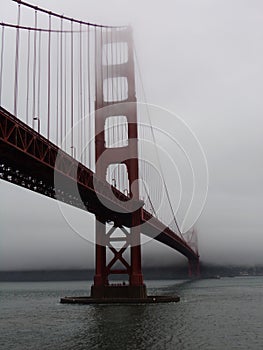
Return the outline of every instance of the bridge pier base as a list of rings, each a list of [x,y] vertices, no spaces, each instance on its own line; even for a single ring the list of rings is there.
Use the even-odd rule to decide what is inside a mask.
[[[93,285],[91,288],[91,296],[69,297],[65,297],[61,298],[60,302],[66,304],[130,304],[137,304],[156,303],[179,302],[181,297],[177,296],[148,296],[147,294],[146,285],[137,286],[125,285],[120,285],[98,286]]]
[[[200,276],[200,265],[199,260],[188,260],[188,274],[189,278],[199,278]]]
[[[147,298],[147,293],[146,286],[144,285],[137,286],[129,285],[117,285],[112,284],[114,285],[102,286],[96,286],[94,284],[91,288],[91,298],[98,299],[111,299],[136,298],[143,299]]]

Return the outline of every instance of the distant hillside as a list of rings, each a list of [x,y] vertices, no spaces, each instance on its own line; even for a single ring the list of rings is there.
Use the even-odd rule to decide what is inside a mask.
[[[56,281],[89,280],[93,280],[94,274],[94,270],[83,270],[45,270],[37,271],[39,270],[31,271],[0,271],[0,282],[25,281]],[[206,264],[201,264],[200,269],[201,273],[201,277],[206,278],[217,276],[226,277],[252,275],[263,275],[263,266],[225,266]],[[169,266],[160,268],[158,267],[147,267],[143,268],[144,279],[181,279],[188,278],[188,271],[187,264],[183,266]],[[118,276],[113,276],[113,279],[118,279]]]

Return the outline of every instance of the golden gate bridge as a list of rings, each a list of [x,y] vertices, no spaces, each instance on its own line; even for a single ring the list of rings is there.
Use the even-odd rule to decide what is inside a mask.
[[[147,162],[143,162],[143,144],[139,141],[146,139],[156,142],[151,122],[148,126],[140,124],[140,107],[137,102],[137,89],[138,81],[131,28],[99,25],[78,20],[43,9],[23,1],[13,0],[17,5],[17,23],[1,22],[0,61],[0,137],[1,151],[0,178],[15,184],[94,214],[96,219],[96,267],[91,296],[94,300],[149,300],[143,278],[141,263],[141,233],[158,241],[178,251],[189,260],[189,275],[199,275],[199,257],[197,246],[192,244],[193,234],[188,242],[180,231],[162,169],[159,178]],[[127,275],[129,284],[117,285],[110,283],[111,275]],[[160,201],[164,201],[163,196],[166,204],[159,208]],[[69,297],[65,302],[74,302]]]

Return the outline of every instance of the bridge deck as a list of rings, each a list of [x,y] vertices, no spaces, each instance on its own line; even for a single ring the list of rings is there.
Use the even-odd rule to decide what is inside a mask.
[[[131,214],[138,206],[141,213],[141,229],[142,233],[154,239],[167,245],[181,253],[190,260],[198,260],[199,257],[186,242],[181,239],[178,235],[156,218],[142,208],[142,203],[135,202],[112,186],[106,182],[96,177],[94,173],[48,140],[4,109],[0,106],[0,119],[1,171],[0,178],[39,193],[93,213],[103,215],[105,219],[110,221],[115,220],[120,224],[129,227],[131,226]],[[76,189],[77,182],[79,196],[72,195]],[[101,199],[105,205],[102,204]]]

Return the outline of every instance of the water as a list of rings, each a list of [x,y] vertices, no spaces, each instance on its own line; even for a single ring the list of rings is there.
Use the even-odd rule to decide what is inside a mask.
[[[137,305],[75,305],[59,304],[60,296],[71,295],[87,295],[91,282],[51,282],[19,283],[0,283],[1,322],[0,327],[0,348],[4,350],[11,349],[27,350],[32,349],[77,349],[134,349],[139,350],[158,349],[225,349],[253,349],[258,350],[263,349],[263,277],[246,277],[242,278],[224,278],[217,280],[201,280],[193,282],[171,281],[147,281],[148,290],[149,294],[178,294],[182,297],[180,303]]]

